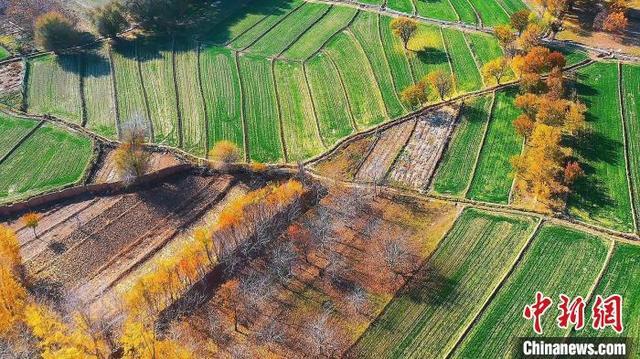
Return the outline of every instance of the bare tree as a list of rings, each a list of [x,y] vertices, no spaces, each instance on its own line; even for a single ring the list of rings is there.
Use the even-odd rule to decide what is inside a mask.
[[[271,273],[282,283],[287,283],[293,275],[293,266],[298,256],[291,242],[287,241],[277,246],[271,251],[269,261],[269,268]]]
[[[358,285],[355,285],[352,290],[350,294],[345,298],[348,304],[352,310],[356,313],[361,313],[366,307],[368,303],[366,290],[362,287]]]
[[[277,318],[273,318],[268,322],[259,330],[254,334],[255,337],[258,342],[264,344],[279,343],[283,343],[285,334],[284,328]]]
[[[330,325],[329,320],[329,313],[326,311],[314,320],[311,321],[307,330],[307,340],[309,347],[316,356],[330,356],[336,351],[336,342],[337,340],[336,335]]]

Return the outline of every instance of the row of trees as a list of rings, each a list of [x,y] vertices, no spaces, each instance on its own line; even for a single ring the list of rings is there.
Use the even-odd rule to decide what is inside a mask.
[[[305,191],[302,184],[294,179],[278,185],[271,185],[248,193],[230,202],[222,211],[214,224],[196,230],[192,241],[185,245],[169,258],[159,261],[154,271],[141,277],[125,295],[124,300],[130,312],[142,317],[150,316],[155,317],[184,294],[189,287],[201,279],[218,264],[223,264],[228,271],[236,270],[244,259],[258,252],[271,240],[271,231],[276,231],[278,216],[284,213],[288,215],[297,215],[301,209],[302,196]]]
[[[517,181],[516,189],[521,196],[531,198],[548,210],[561,211],[565,208],[567,198],[576,182],[584,173],[574,157],[568,138],[580,135],[584,127],[586,106],[576,101],[568,100],[562,68],[567,64],[563,55],[543,47],[535,47],[522,55],[521,78],[521,94],[516,98],[515,105],[523,112],[513,123],[516,130],[525,140],[526,146],[522,154],[514,157],[512,161]],[[543,80],[542,73],[548,73],[547,79]]]
[[[122,32],[132,25],[147,33],[174,34],[199,28],[206,21],[212,21],[218,9],[218,4],[212,1],[192,0],[112,0],[104,5],[93,9],[88,14],[93,23],[99,35],[109,38],[115,38]],[[87,34],[79,29],[76,21],[60,11],[54,10],[40,15],[36,18],[34,32],[36,43],[45,50],[60,52],[71,47],[80,45],[89,40]]]
[[[433,93],[442,101],[451,96],[455,85],[456,80],[454,75],[439,69],[430,72],[421,80],[414,84],[409,86],[400,93],[400,99],[415,110],[429,101]]]

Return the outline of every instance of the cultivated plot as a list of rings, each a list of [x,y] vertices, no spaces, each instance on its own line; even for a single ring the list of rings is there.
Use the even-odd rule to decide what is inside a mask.
[[[623,136],[623,121],[621,117],[620,101],[618,87],[618,65],[613,63],[596,63],[578,71],[577,90],[581,100],[588,107],[587,122],[590,131],[575,143],[575,154],[581,159],[586,176],[576,184],[575,193],[571,195],[569,201],[570,213],[580,219],[624,231],[634,231],[633,220],[625,159],[625,152]]]
[[[578,295],[587,298],[605,261],[610,243],[600,238],[576,230],[554,225],[544,225],[511,276],[497,294],[453,354],[453,358],[508,357],[512,355],[518,337],[536,336],[531,322],[522,318],[524,307],[534,301],[535,292],[539,291],[557,302],[559,294],[564,294],[572,298]],[[552,308],[542,321],[544,336],[566,336],[570,331],[558,327],[553,314],[556,311]]]
[[[173,41],[169,39],[159,39],[138,43],[138,58],[140,62],[141,71],[148,103],[154,135],[154,142],[177,147],[182,144],[181,140],[180,127],[178,121],[178,108],[175,87]]]
[[[462,106],[460,119],[452,139],[444,156],[441,164],[434,178],[433,190],[438,193],[460,196],[464,194],[469,185],[473,175],[479,153],[488,124],[493,100],[493,95],[473,99]]]
[[[392,18],[379,15],[379,23],[378,23],[380,35],[384,52],[389,65],[391,76],[394,82],[397,91],[402,91],[415,82],[411,67],[407,57],[408,50],[404,48],[399,38],[393,34],[390,28]]]
[[[27,104],[29,112],[39,114],[50,114],[80,124],[82,120],[81,94],[80,90],[81,64],[80,57],[76,55],[46,55],[30,59],[27,64],[27,79],[28,83]]]
[[[350,111],[349,102],[344,91],[340,75],[334,63],[325,55],[320,53],[305,64],[305,69],[311,93],[311,97],[315,105],[316,114],[320,125],[320,132],[325,144],[330,145],[334,143],[341,138],[351,134],[355,129],[355,122]]]
[[[334,37],[324,50],[325,54],[334,62],[340,74],[354,119],[360,128],[366,128],[384,121],[388,118],[379,86],[364,51],[355,38],[350,32],[342,32]]]
[[[622,320],[624,327],[624,332],[619,334],[609,327],[603,330],[599,331],[594,330],[588,321],[583,330],[572,332],[572,336],[591,337],[617,337],[624,336],[630,338],[640,338],[640,302],[636,299],[640,294],[640,286],[635,285],[640,279],[640,247],[636,245],[621,243],[617,243],[612,256],[602,277],[594,291],[594,295],[600,295],[605,298],[616,293],[623,297],[622,314]],[[640,353],[640,347],[634,344],[631,348],[631,357],[637,357]],[[587,304],[587,308],[592,308],[594,301],[593,297],[591,302]]]
[[[405,109],[400,102],[391,75],[389,65],[386,58],[378,29],[379,18],[377,14],[369,12],[360,12],[350,27],[352,32],[355,36],[364,51],[371,66],[381,92],[387,112],[392,119],[405,113]]]
[[[69,133],[54,126],[46,124],[37,130],[0,163],[0,202],[8,202],[15,201],[44,192],[74,184],[82,179],[93,153],[92,140],[74,133]]]
[[[636,223],[640,226],[640,127],[640,118],[638,114],[640,113],[640,66],[626,65],[622,65],[622,90],[623,88],[622,98],[624,106],[624,119],[626,127],[627,149],[630,168],[631,180],[634,196],[634,202],[636,214]]]
[[[449,107],[445,107],[430,112],[419,117],[416,127],[406,146],[399,155],[390,173],[388,181],[390,184],[406,188],[422,191],[426,191],[438,160],[441,155],[447,139],[459,110]]]
[[[183,149],[193,154],[200,156],[204,156],[208,151],[207,136],[207,122],[203,99],[199,84],[199,76],[198,55],[195,42],[184,41],[176,41],[175,52],[175,66],[176,86],[178,94],[178,105],[182,129]]]
[[[463,32],[451,29],[442,29],[443,36],[456,79],[455,84],[456,91],[460,93],[474,91],[482,88],[483,84],[482,77],[469,47],[466,42]]]
[[[335,34],[347,26],[354,17],[358,11],[352,7],[332,6],[328,13],[323,17],[313,26],[306,31],[303,35],[299,37],[297,41],[282,54],[283,57],[295,60],[305,60],[320,50],[325,43]]]
[[[85,99],[86,109],[86,127],[91,130],[99,134],[109,138],[117,138],[116,111],[114,101],[113,87],[111,73],[111,66],[108,54],[108,50],[105,45],[101,49],[87,52],[82,55],[83,77],[83,94]]]
[[[289,161],[303,160],[321,152],[324,148],[320,136],[319,125],[316,120],[313,107],[313,103],[306,83],[302,63],[296,62],[276,61],[274,69],[277,88],[282,128]]]
[[[355,180],[362,182],[379,183],[385,178],[394,162],[397,158],[399,153],[405,145],[412,134],[416,125],[416,120],[414,119],[393,126],[378,134],[373,134],[370,136],[379,136],[375,146],[360,167]]]
[[[38,121],[19,119],[0,113],[0,163],[33,129],[38,125]]]
[[[502,277],[506,275],[529,240],[537,224],[534,218],[497,215],[474,209],[467,209],[459,218],[432,257],[387,307],[385,311],[372,325],[353,349],[353,354],[364,357],[405,357],[409,358],[444,357],[454,346],[464,330],[481,310],[483,304],[499,284]]]
[[[246,50],[253,54],[266,57],[278,55],[284,51],[291,45],[309,28],[322,18],[328,11],[330,7],[328,5],[312,3],[306,3],[306,4],[286,18],[276,26],[271,29],[262,37]]]
[[[136,47],[134,42],[128,42],[122,41],[116,44],[111,51],[112,66],[115,76],[116,99],[118,103],[119,119],[121,127],[125,127],[133,123],[144,126],[150,130],[151,126],[150,118],[148,118],[146,100],[144,96],[144,91],[139,70]]]
[[[483,145],[469,192],[468,197],[475,200],[500,203],[508,203],[509,195],[513,183],[512,168],[510,158],[521,153],[524,140],[516,133],[512,123],[520,112],[513,103],[518,92],[514,89],[497,92],[487,134]]]
[[[262,162],[278,162],[285,158],[282,150],[281,131],[279,120],[279,114],[271,62],[265,59],[247,55],[238,57],[243,93],[243,111],[246,123],[248,142],[248,148],[251,160]]]
[[[229,141],[236,144],[239,150],[244,154],[244,140],[242,110],[242,94],[235,55],[230,49],[214,46],[206,46],[201,49],[200,58],[200,74],[209,128],[208,133],[210,146],[221,140]]]

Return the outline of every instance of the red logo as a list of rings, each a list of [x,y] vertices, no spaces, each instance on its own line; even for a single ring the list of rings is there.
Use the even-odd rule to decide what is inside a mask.
[[[533,319],[533,326],[535,333],[542,334],[541,316],[551,307],[552,303],[551,298],[546,297],[540,292],[536,292],[536,300],[533,304],[525,306],[523,315],[525,319],[529,320]]]
[[[596,295],[591,313],[592,327],[597,330],[601,330],[610,327],[618,333],[622,333],[623,329],[622,316],[622,296],[615,294],[604,298],[600,295]],[[558,296],[560,300],[557,307],[559,312],[556,320],[558,327],[565,329],[573,325],[575,330],[580,330],[584,328],[585,324],[585,311],[586,303],[584,297],[578,296],[572,299],[563,293]],[[543,334],[542,325],[542,317],[550,308],[553,302],[551,298],[546,296],[540,292],[536,292],[534,303],[525,306],[523,313],[523,317],[528,320],[532,320],[535,333],[539,334]]]
[[[601,296],[597,295],[592,311],[592,318],[593,322],[592,327],[597,330],[599,330],[610,327],[618,333],[623,332],[622,313],[622,297],[616,294],[610,296],[605,299]]]

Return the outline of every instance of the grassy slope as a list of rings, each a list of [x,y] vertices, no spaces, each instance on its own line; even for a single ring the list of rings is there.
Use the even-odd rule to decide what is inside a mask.
[[[321,135],[327,145],[331,145],[341,138],[350,134],[353,130],[351,116],[347,99],[341,87],[338,73],[331,62],[324,54],[321,53],[309,60],[306,66],[310,89],[315,105],[320,128]]]
[[[277,162],[284,159],[281,147],[281,141],[277,102],[273,81],[270,62],[264,59],[248,56],[240,56],[239,61],[244,100],[244,113],[247,124],[249,144],[248,145],[251,160],[263,162]]]
[[[25,136],[37,125],[36,121],[25,120],[16,118],[0,113],[0,159],[7,155],[20,140]]]
[[[0,202],[13,201],[74,183],[81,179],[92,155],[92,143],[88,138],[66,132],[56,127],[44,125],[30,137],[0,165]]]
[[[229,49],[213,46],[201,49],[201,72],[204,96],[206,102],[209,131],[209,141],[211,145],[220,140],[226,140],[235,143],[243,154],[244,150],[240,83],[235,61],[235,56]]]
[[[482,20],[484,26],[492,27],[497,25],[510,23],[509,16],[498,4],[495,0],[469,0],[479,14]]]
[[[90,52],[84,55],[83,61],[84,71],[84,94],[86,102],[87,114],[87,128],[97,133],[109,138],[117,138],[117,130],[115,109],[112,83],[111,76],[111,68],[110,61],[105,49],[101,49],[103,50]]]
[[[606,270],[594,293],[606,297],[613,294],[620,294],[623,298],[623,306],[622,310],[624,329],[623,334],[618,334],[610,328],[600,331],[593,330],[589,325],[590,320],[582,331],[571,333],[577,336],[603,336],[610,337],[625,336],[631,338],[640,338],[640,299],[640,288],[637,284],[640,279],[640,247],[636,245],[618,243]],[[640,356],[640,348],[637,344],[632,347],[632,357],[636,357]],[[592,308],[593,304],[593,300],[587,304],[587,308]]]
[[[388,0],[387,3],[387,7],[390,9],[394,10],[408,14],[412,14],[414,10],[414,7],[412,3],[412,0]]]
[[[76,123],[80,123],[82,115],[80,92],[80,64],[79,57],[74,55],[63,55],[59,56],[47,55],[29,60],[28,91],[28,108],[29,112],[40,114],[51,114]]]
[[[135,120],[135,121],[147,124],[149,120],[147,116],[143,89],[139,79],[138,69],[135,54],[135,48],[133,43],[123,43],[113,49],[113,66],[115,69],[116,87],[119,109],[119,115],[122,126]]]
[[[619,106],[618,89],[618,74],[617,63],[598,63],[578,71],[578,83],[577,88],[580,100],[588,106],[587,122],[592,131],[583,140],[578,142],[575,154],[580,158],[587,176],[576,185],[576,193],[569,198],[570,213],[583,220],[597,223],[611,228],[628,231],[633,231],[633,222],[624,154],[622,122]]]
[[[325,42],[334,34],[348,24],[358,10],[349,7],[333,6],[329,12],[317,23],[306,32],[288,49],[282,54],[285,58],[297,60],[304,60],[318,51]]]
[[[354,351],[360,357],[404,357],[429,358],[444,357],[480,309],[482,304],[499,283],[501,277],[508,271],[533,230],[535,222],[532,218],[499,216],[469,208],[459,218],[451,231],[418,276],[417,282],[410,283],[406,291],[395,298],[359,341]]]
[[[630,170],[635,197],[635,206],[638,224],[640,221],[640,191],[640,97],[640,66],[623,65],[623,83],[625,114],[625,120],[628,143],[628,151],[630,163]]]
[[[229,43],[229,46],[234,49],[240,50],[250,45],[273,27],[293,10],[301,4],[301,0],[295,0],[288,2],[284,2],[265,11],[265,18]]]
[[[458,20],[455,10],[451,6],[448,0],[415,0],[418,15],[422,16],[422,17],[454,21]]]
[[[377,14],[369,12],[360,12],[351,26],[351,30],[361,45],[371,65],[378,84],[380,88],[387,111],[392,119],[406,113],[396,93],[390,71],[382,45],[378,28],[378,18]]]
[[[198,81],[198,75],[197,52],[193,43],[186,41],[180,41],[176,40],[176,52],[175,56],[176,66],[176,76],[179,99],[179,105],[182,122],[183,148],[190,153],[197,155],[202,156],[208,151],[207,147],[206,128],[206,115]]]
[[[356,42],[355,38],[350,34],[346,32],[342,32],[335,37],[328,45],[325,49],[326,52],[336,64],[342,76],[344,82],[352,112],[356,122],[359,126],[364,128],[384,121],[387,117],[381,93],[370,65],[363,50]]]
[[[518,337],[534,336],[532,322],[522,318],[523,307],[533,302],[536,291],[540,291],[557,303],[559,294],[563,293],[573,298],[577,295],[586,297],[598,274],[605,260],[608,243],[591,235],[563,227],[545,224],[516,269],[465,338],[453,356],[454,358],[509,357]],[[544,336],[561,336],[568,333],[557,326],[554,319],[556,311],[553,307],[542,319]]]
[[[387,57],[393,80],[398,91],[402,91],[409,86],[414,83],[409,62],[406,55],[406,51],[403,47],[400,39],[391,33],[390,25],[392,18],[385,16],[380,16],[379,27],[384,50]]]
[[[279,102],[282,120],[285,141],[288,151],[290,161],[304,160],[318,154],[324,149],[318,133],[313,110],[313,106],[305,80],[302,64],[298,62],[291,62],[277,61],[275,65],[275,74],[279,97]]]
[[[11,53],[5,48],[1,46],[0,47],[0,61],[9,58],[11,55]]]
[[[442,194],[461,195],[468,185],[473,175],[474,166],[478,152],[482,144],[482,138],[487,125],[491,102],[491,95],[478,98],[469,103],[465,103],[459,124],[454,135],[434,180],[434,191]]]
[[[271,30],[264,36],[249,48],[248,51],[256,55],[268,57],[280,54],[327,12],[329,6],[324,4],[307,3],[297,11],[289,16]]]
[[[468,92],[480,89],[483,87],[482,77],[468,46],[465,41],[464,35],[461,31],[449,29],[442,29],[444,37],[447,44],[447,48],[449,53],[456,78],[456,88],[458,92]]]
[[[144,79],[146,92],[150,110],[151,118],[154,128],[154,142],[178,147],[180,134],[179,134],[176,97],[174,79],[171,40],[158,43],[139,44],[138,49],[138,53],[141,64],[142,75]]]
[[[513,120],[519,115],[519,111],[513,103],[517,92],[513,90],[499,91],[496,95],[496,101],[486,138],[468,196],[470,199],[500,203],[507,203],[513,180],[511,175],[512,169],[510,158],[521,153],[522,145],[522,138],[515,131],[512,124]]]

